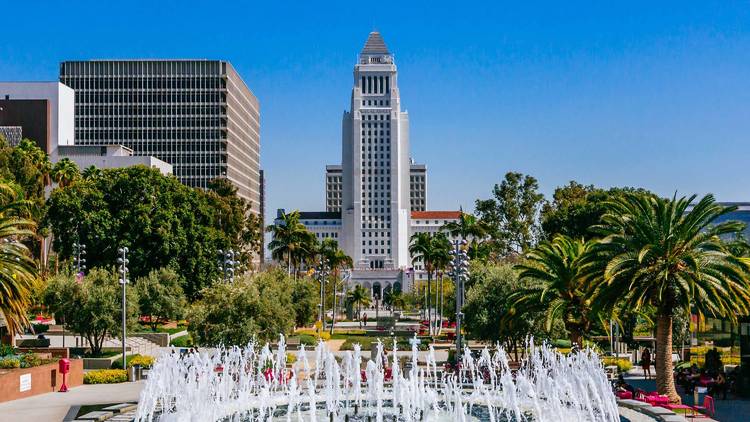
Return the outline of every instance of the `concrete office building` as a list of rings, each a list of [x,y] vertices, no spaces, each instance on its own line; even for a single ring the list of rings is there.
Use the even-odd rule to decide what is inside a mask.
[[[253,212],[259,213],[261,208],[260,141],[259,102],[229,62],[216,60],[94,60],[90,61],[67,61],[60,64],[60,81],[75,90],[75,144],[87,146],[122,145],[132,150],[134,156],[153,156],[172,165],[174,174],[182,183],[193,187],[206,188],[212,179],[226,176],[237,188],[240,196],[251,202]]]
[[[58,82],[0,82],[0,125],[3,135],[12,145],[24,138],[32,140],[45,152],[54,157],[58,145],[73,145],[75,133],[74,128],[74,90]]]
[[[170,164],[151,156],[134,156],[133,151],[128,148],[121,145],[95,146],[85,146],[75,145],[71,146],[59,146],[57,155],[51,159],[55,162],[66,157],[75,163],[82,171],[88,167],[93,166],[104,169],[109,168],[123,168],[138,165],[142,165],[159,170],[162,174],[167,175],[172,174],[173,168]]]

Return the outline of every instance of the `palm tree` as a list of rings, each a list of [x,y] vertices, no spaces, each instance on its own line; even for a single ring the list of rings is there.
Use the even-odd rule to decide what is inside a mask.
[[[29,324],[26,312],[31,300],[37,277],[38,270],[27,247],[20,241],[24,238],[34,236],[34,223],[30,220],[18,217],[18,212],[28,206],[27,201],[20,199],[20,195],[10,183],[0,181],[0,314],[4,315],[10,334],[21,333],[24,326]]]
[[[432,233],[423,232],[421,233],[416,233],[412,236],[409,250],[414,262],[422,262],[427,274],[427,288],[425,302],[425,306],[427,310],[427,317],[431,335],[433,331],[432,292],[431,286],[433,275],[436,271],[439,264],[444,263],[446,266],[450,259],[450,243],[447,238],[443,233],[432,234]]]
[[[362,322],[360,316],[361,310],[361,306],[369,306],[371,299],[370,292],[365,288],[358,284],[348,295],[348,300],[357,307],[357,318],[359,321],[359,327],[362,328]]]
[[[474,215],[465,213],[461,210],[458,221],[451,221],[442,226],[442,230],[447,232],[453,237],[467,240],[468,244],[467,252],[472,260],[477,259],[486,259],[489,255],[489,244],[483,240],[488,232],[486,225]]]
[[[438,293],[436,296],[438,315],[435,319],[437,320],[437,334],[442,333],[442,322],[444,311],[444,273],[452,261],[451,251],[453,246],[444,233],[437,233],[433,238],[435,249],[432,260],[438,282]]]
[[[545,329],[550,330],[555,319],[561,319],[570,335],[571,344],[582,345],[582,335],[589,330],[593,319],[587,293],[585,275],[582,270],[582,259],[592,244],[563,235],[558,235],[551,241],[544,241],[526,254],[526,262],[516,265],[516,269],[520,271],[519,278],[539,282],[538,286],[522,290],[509,296],[512,307],[508,319],[520,317],[529,312],[543,312],[545,316]]]
[[[333,333],[336,315],[336,301],[337,285],[339,284],[341,271],[353,267],[353,260],[339,246],[337,241],[333,239],[327,238],[322,241],[318,248],[318,252],[321,258],[327,262],[328,266],[331,270],[333,285],[332,315],[333,321],[331,325],[331,333]]]
[[[99,178],[103,175],[103,171],[99,168],[93,165],[91,165],[83,170],[82,173],[82,177],[87,180],[94,180]]]
[[[671,402],[679,402],[680,398],[676,391],[672,374],[672,329],[673,317],[679,308],[688,310],[692,305],[704,314],[726,318],[736,322],[738,315],[747,315],[750,310],[750,287],[748,283],[748,259],[735,257],[720,238],[724,236],[737,235],[745,225],[735,221],[719,222],[719,218],[733,211],[737,207],[725,207],[716,203],[712,195],[707,195],[690,208],[696,196],[667,199],[659,198],[653,195],[629,193],[608,202],[600,225],[594,228],[604,237],[593,246],[586,264],[592,276],[594,304],[602,309],[611,309],[618,305],[636,311],[650,306],[656,309],[657,352],[655,358],[657,388],[659,393],[669,395]]]
[[[279,223],[268,226],[267,231],[272,233],[272,239],[269,243],[273,258],[279,261],[286,259],[288,274],[292,274],[293,268],[295,268],[294,273],[296,277],[296,269],[295,265],[304,261],[306,257],[313,253],[317,242],[315,236],[310,232],[306,228],[300,221],[300,216],[299,211],[293,211],[289,213],[282,212],[278,219]]]
[[[51,175],[53,179],[61,188],[69,185],[75,180],[80,177],[79,169],[75,162],[66,157],[57,162],[52,168]]]
[[[399,291],[392,290],[389,295],[389,301],[392,309],[397,308],[401,310],[405,307],[406,301],[403,292]]]

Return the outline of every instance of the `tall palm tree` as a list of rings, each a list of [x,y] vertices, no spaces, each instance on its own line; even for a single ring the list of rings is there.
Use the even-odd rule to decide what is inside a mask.
[[[69,185],[75,180],[80,177],[79,169],[75,162],[66,157],[57,162],[52,168],[51,174],[52,178],[61,188]]]
[[[362,328],[362,321],[360,315],[362,306],[369,306],[371,299],[370,292],[365,288],[358,284],[348,295],[348,299],[351,303],[355,305],[357,309],[357,318],[359,321],[359,327]]]
[[[20,211],[27,207],[28,202],[20,199],[20,195],[10,183],[0,181],[0,313],[4,316],[11,334],[22,332],[23,327],[29,324],[26,310],[30,303],[37,278],[38,270],[27,247],[21,241],[22,239],[34,236],[34,223],[30,220],[18,217]]]
[[[435,299],[437,303],[437,310],[438,314],[436,317],[437,330],[436,334],[441,334],[442,330],[442,323],[444,312],[444,273],[452,261],[451,251],[452,247],[451,242],[444,233],[437,233],[433,238],[434,248],[435,250],[432,258],[433,264],[438,282],[438,292]]]
[[[336,315],[336,299],[337,287],[340,283],[340,279],[341,271],[353,267],[353,260],[339,246],[337,241],[333,239],[327,238],[322,241],[318,249],[321,258],[325,260],[331,270],[332,281],[333,285],[332,293],[333,297],[332,302],[332,314],[333,322],[331,325],[331,333],[333,333]]]
[[[425,297],[425,306],[427,310],[427,316],[430,333],[433,334],[432,291],[432,283],[433,275],[436,271],[439,263],[447,263],[450,259],[449,255],[450,247],[450,243],[447,238],[443,233],[432,234],[432,233],[423,232],[421,233],[415,233],[412,237],[409,249],[413,262],[422,262],[427,274],[427,289]]]
[[[554,320],[561,319],[569,333],[572,344],[582,345],[582,334],[590,329],[593,319],[587,291],[586,279],[582,260],[591,244],[562,235],[558,235],[551,241],[544,241],[526,254],[526,262],[516,265],[516,269],[520,271],[519,278],[532,280],[542,283],[537,286],[517,292],[509,297],[512,306],[508,319],[522,316],[527,312],[543,312],[545,316],[545,329],[550,330]]]
[[[296,277],[296,269],[295,265],[301,262],[314,251],[317,242],[315,236],[310,232],[306,228],[300,221],[300,216],[299,211],[293,211],[289,213],[281,213],[278,219],[279,223],[268,226],[267,231],[272,233],[272,239],[269,243],[273,258],[279,261],[287,260],[287,272],[291,275],[295,267],[294,273]]]
[[[91,165],[83,170],[81,174],[84,179],[90,180],[94,180],[99,178],[103,176],[103,171],[99,168],[93,165]]]
[[[735,257],[720,238],[738,234],[745,225],[735,221],[719,222],[719,218],[733,211],[737,207],[725,207],[715,202],[713,195],[707,195],[691,207],[696,196],[667,199],[645,194],[625,194],[606,203],[606,211],[596,229],[604,238],[593,246],[586,265],[592,275],[594,304],[603,309],[612,309],[616,304],[635,311],[651,305],[656,309],[656,350],[655,362],[658,393],[669,395],[671,402],[679,402],[680,398],[676,391],[672,374],[672,331],[673,317],[679,308],[688,309],[692,306],[704,314],[736,321],[739,315],[747,315],[750,310],[750,286],[748,282],[748,259]]]
[[[474,215],[465,213],[461,210],[458,221],[451,221],[442,226],[442,230],[447,232],[455,238],[467,240],[468,244],[467,252],[472,260],[475,259],[487,258],[489,255],[489,244],[483,240],[488,235],[488,230],[485,224]]]

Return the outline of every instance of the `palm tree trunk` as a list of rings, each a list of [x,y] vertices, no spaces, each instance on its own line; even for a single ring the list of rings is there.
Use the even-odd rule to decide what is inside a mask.
[[[431,297],[431,285],[432,271],[428,269],[427,277],[428,275],[427,288],[427,304],[428,326],[428,335],[432,335],[433,333],[432,306],[431,305],[432,298]]]
[[[672,360],[672,327],[673,321],[671,316],[667,315],[659,315],[657,318],[657,329],[655,366],[657,391],[661,394],[667,395],[672,403],[681,403],[681,399],[676,390],[674,382]]]
[[[444,305],[443,282],[443,274],[438,273],[439,283],[439,290],[440,294],[439,301],[439,318],[437,331],[437,335],[440,335],[442,332],[442,328]]]
[[[577,344],[578,349],[581,349],[583,347],[582,342],[582,335],[581,330],[577,327],[569,327],[571,328],[567,328],[570,334],[571,348],[575,348]]]

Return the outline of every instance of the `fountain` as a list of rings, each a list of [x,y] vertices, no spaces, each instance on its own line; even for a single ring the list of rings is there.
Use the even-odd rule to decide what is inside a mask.
[[[378,343],[375,358],[364,362],[359,346],[337,358],[320,342],[311,354],[303,345],[297,352],[295,363],[287,369],[286,346],[282,335],[275,353],[267,344],[261,348],[252,343],[244,348],[235,347],[185,355],[165,354],[154,363],[140,398],[137,421],[229,421],[233,422],[278,421],[488,421],[493,422],[514,421],[591,421],[620,422],[616,402],[598,356],[590,349],[564,356],[545,344],[537,347],[529,340],[528,357],[518,370],[510,370],[507,353],[500,347],[491,350],[486,347],[475,359],[467,348],[463,354],[461,368],[457,373],[438,370],[432,346],[421,360],[416,341],[412,343],[411,356],[406,369],[401,368],[395,351],[387,358],[382,344]]]

